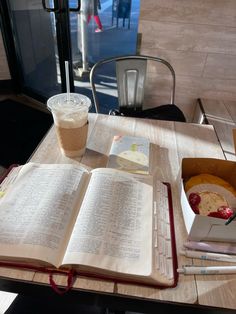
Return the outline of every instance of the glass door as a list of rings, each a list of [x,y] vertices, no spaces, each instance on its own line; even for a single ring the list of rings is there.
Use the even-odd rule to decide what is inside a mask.
[[[9,59],[14,81],[21,93],[26,94],[43,102],[51,96],[66,90],[65,73],[65,69],[64,65],[66,60],[71,60],[70,28],[68,0],[9,0],[1,0],[1,10],[3,14],[3,21],[5,40],[8,52],[14,49],[15,53]],[[72,92],[74,88],[72,73],[72,64],[70,64],[71,88]],[[79,10],[79,7],[74,6],[73,10]]]
[[[70,86],[71,93],[75,91],[91,97],[91,93],[89,81],[89,71],[94,63],[104,58],[120,55],[137,54],[137,46],[138,24],[140,5],[140,0],[0,0],[0,20],[5,42],[11,74],[19,93],[23,93],[44,103],[50,96],[66,91],[65,72],[65,61],[69,60]]]
[[[107,58],[124,55],[138,54],[139,46],[138,26],[140,10],[140,0],[81,0],[81,9],[80,14],[70,14],[70,21],[73,67],[75,91],[86,95],[92,98],[88,75],[93,65],[98,61]],[[104,113],[108,113],[110,109],[116,107],[117,101],[116,79],[114,69],[107,66],[106,71],[103,67],[103,82],[100,82],[100,87],[98,91],[100,102],[100,112]],[[70,0],[70,7],[75,0]]]

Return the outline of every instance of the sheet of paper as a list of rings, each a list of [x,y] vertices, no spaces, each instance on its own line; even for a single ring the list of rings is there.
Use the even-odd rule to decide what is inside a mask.
[[[48,262],[56,263],[60,253],[60,249],[67,234],[68,225],[73,213],[78,188],[84,171],[79,168],[72,165],[45,165],[29,163],[22,168],[17,178],[1,200],[0,205],[0,255],[5,256],[10,256],[29,257],[37,259],[43,259]]]
[[[79,263],[105,269],[132,274],[147,275],[151,274],[152,262],[152,219],[153,199],[152,180],[144,177],[137,179],[132,178],[131,174],[115,170],[103,169],[94,170],[87,190],[68,248],[64,263]]]

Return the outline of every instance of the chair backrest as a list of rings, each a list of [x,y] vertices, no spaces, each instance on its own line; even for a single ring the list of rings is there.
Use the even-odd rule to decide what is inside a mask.
[[[96,63],[92,68],[90,74],[90,80],[94,102],[96,112],[99,112],[99,104],[96,87],[95,80],[96,72],[102,65],[115,62],[116,68],[116,73],[118,96],[119,107],[120,111],[124,110],[141,111],[142,109],[144,98],[144,92],[146,79],[147,69],[147,63],[149,60],[164,64],[168,68],[171,75],[172,82],[170,88],[171,92],[169,104],[174,104],[175,98],[175,72],[170,63],[163,59],[156,57],[140,55],[129,55],[127,56],[123,56],[110,58],[102,60]]]

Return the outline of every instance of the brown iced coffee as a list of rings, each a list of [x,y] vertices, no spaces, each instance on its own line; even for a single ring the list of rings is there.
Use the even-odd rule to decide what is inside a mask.
[[[58,141],[62,152],[65,156],[72,157],[82,156],[85,153],[88,130],[88,111],[91,105],[91,102],[89,98],[83,95],[79,94],[70,93],[69,98],[67,93],[63,94],[59,94],[50,98],[47,103],[48,108],[50,109],[53,115]]]

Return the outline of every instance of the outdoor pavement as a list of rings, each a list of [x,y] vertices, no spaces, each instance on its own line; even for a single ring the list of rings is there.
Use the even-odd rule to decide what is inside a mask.
[[[140,0],[118,0],[121,1],[131,1],[131,9],[130,20],[127,18],[123,20],[122,18],[116,19],[116,17],[112,18],[114,11],[115,0],[101,0],[101,10],[98,11],[103,27],[103,32],[95,32],[97,26],[92,16],[88,26],[88,61],[90,69],[97,61],[107,58],[117,56],[137,53],[138,35],[138,24],[140,8]],[[75,82],[75,92],[82,93],[92,98],[88,74],[81,77],[78,73],[78,68],[82,66],[80,21],[77,14],[71,14],[71,28],[72,50],[74,68]],[[114,83],[114,70],[112,73],[111,69],[107,68],[104,73],[106,77],[106,89],[102,88],[102,91],[100,95],[100,112],[107,113],[112,108],[117,107],[117,97],[116,92],[113,87],[109,92],[108,88],[109,82]]]
[[[103,31],[99,33],[95,32],[97,25],[92,17],[88,25],[88,59],[89,63],[94,63],[104,58],[121,55],[136,53],[137,45],[138,22],[140,9],[140,0],[118,0],[131,3],[130,27],[129,26],[129,20],[127,17],[124,21],[122,18],[117,19],[112,17],[112,13],[116,12],[113,9],[115,0],[101,0],[101,10],[97,10],[103,26]],[[71,34],[73,50],[73,62],[79,61],[81,46],[80,22],[77,14],[71,14]]]

